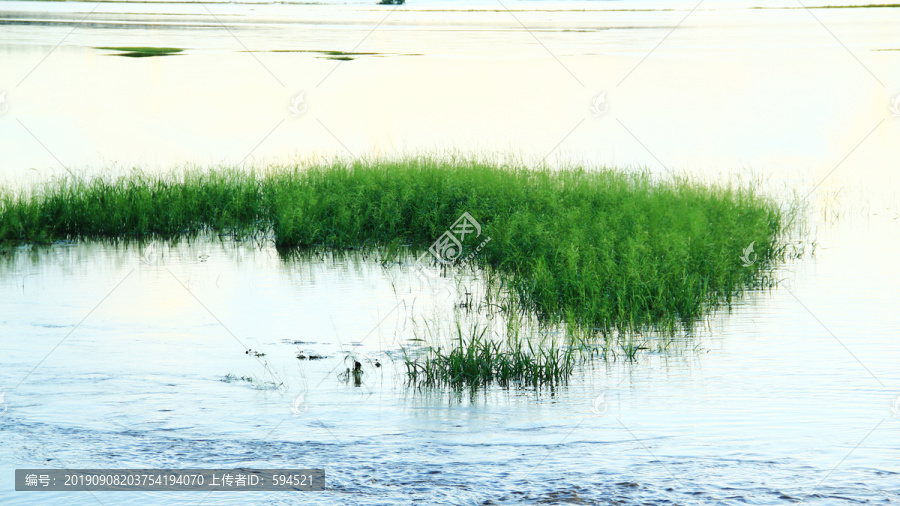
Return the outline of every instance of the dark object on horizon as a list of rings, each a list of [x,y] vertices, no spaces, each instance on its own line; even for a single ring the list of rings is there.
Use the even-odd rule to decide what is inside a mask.
[[[403,5],[405,4],[405,0],[380,0],[378,5]]]

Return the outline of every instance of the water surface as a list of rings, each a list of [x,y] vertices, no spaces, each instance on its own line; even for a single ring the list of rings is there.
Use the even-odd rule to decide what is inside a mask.
[[[382,266],[371,257],[287,259],[270,246],[201,240],[160,247],[150,256],[139,245],[67,244],[11,250],[0,256],[0,385],[7,407],[0,417],[0,497],[3,503],[198,504],[198,494],[120,493],[22,495],[12,491],[12,469],[19,467],[324,467],[329,475],[327,493],[209,496],[206,504],[320,504],[451,503],[789,504],[891,503],[900,500],[897,399],[900,390],[896,251],[900,251],[896,175],[900,122],[888,109],[900,82],[896,35],[900,9],[747,9],[762,4],[707,2],[686,18],[694,4],[607,2],[509,2],[515,17],[490,3],[417,3],[395,11],[367,4],[295,5],[198,4],[100,3],[78,2],[4,2],[0,13],[0,86],[9,107],[0,119],[0,178],[15,185],[71,171],[77,174],[137,167],[162,171],[188,164],[256,165],[305,159],[443,152],[624,165],[728,181],[762,178],[769,192],[807,194],[815,253],[778,270],[779,288],[746,294],[734,307],[714,313],[697,335],[666,353],[646,352],[636,361],[596,362],[554,392],[492,389],[473,398],[407,388],[398,354],[417,335],[413,321],[450,322],[459,291],[478,288],[478,279],[464,276],[435,294],[404,265]],[[179,47],[184,54],[154,58],[125,58],[97,47]],[[367,372],[360,387],[340,380],[347,352],[362,358]],[[369,52],[348,61],[327,59],[327,51]],[[590,105],[604,90],[609,109],[595,117]],[[302,91],[306,108],[295,118],[289,108]],[[650,7],[676,10],[628,12],[609,9]],[[297,360],[297,353],[324,355],[320,360]]]

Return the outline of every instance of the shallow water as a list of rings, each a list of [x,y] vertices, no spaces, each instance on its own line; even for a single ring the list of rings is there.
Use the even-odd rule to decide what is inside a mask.
[[[12,468],[34,466],[101,467],[324,467],[330,491],[303,494],[302,500],[317,503],[449,502],[454,503],[567,501],[688,504],[787,503],[813,493],[805,502],[828,504],[900,501],[896,440],[900,419],[890,410],[900,381],[895,365],[898,352],[895,278],[862,276],[871,265],[885,265],[897,246],[895,219],[871,219],[867,225],[841,223],[821,235],[821,254],[782,269],[782,288],[750,294],[731,310],[716,313],[692,342],[666,353],[645,352],[637,362],[600,362],[578,373],[572,383],[550,392],[492,390],[472,398],[406,389],[398,351],[415,337],[410,320],[451,315],[452,298],[425,288],[407,266],[382,267],[370,258],[283,260],[270,248],[205,240],[162,249],[151,265],[142,261],[140,247],[73,244],[15,251],[2,266],[5,411],[2,420],[3,503],[33,504],[36,496],[12,493]],[[198,503],[198,494],[94,493],[102,503]],[[280,503],[297,499],[288,494],[245,495],[218,493],[208,504]],[[361,387],[340,381],[345,351],[361,356],[366,372]],[[228,374],[284,384],[278,389],[259,389],[244,380],[224,381]],[[65,500],[88,504],[96,501],[86,494],[70,494]],[[313,361],[294,358],[300,350],[326,356]],[[291,408],[300,393],[306,393],[296,415]],[[266,353],[258,360],[244,353],[247,348]],[[59,501],[52,492],[36,498]]]
[[[696,338],[664,354],[648,351],[636,362],[599,362],[554,392],[492,390],[473,399],[409,390],[394,356],[416,334],[410,318],[446,321],[453,312],[453,290],[431,293],[406,266],[383,267],[369,257],[281,259],[272,247],[201,240],[147,253],[139,247],[76,243],[17,250],[0,257],[0,391],[6,392],[0,423],[0,503],[198,504],[205,498],[197,494],[119,493],[22,495],[11,491],[15,467],[324,467],[328,474],[328,492],[293,494],[213,494],[204,504],[441,502],[683,504],[773,504],[797,501],[820,504],[900,502],[897,397],[900,391],[896,252],[900,250],[895,172],[900,124],[888,108],[900,82],[897,46],[900,9],[815,10],[846,49],[805,10],[749,10],[746,3],[704,3],[639,64],[696,3],[506,3],[549,52],[505,12],[443,12],[461,4],[433,3],[397,10],[372,32],[387,10],[361,3],[317,6],[210,4],[209,9],[233,31],[229,34],[198,4],[100,4],[87,23],[77,24],[95,4],[74,2],[4,2],[0,14],[0,87],[9,107],[0,119],[0,178],[16,184],[57,174],[139,166],[156,171],[187,163],[253,164],[338,155],[387,155],[440,150],[625,164],[733,180],[761,177],[774,193],[786,186],[809,196],[816,254],[782,267],[776,290],[746,294],[730,311],[716,312]],[[154,58],[115,57],[100,46],[170,46],[187,48],[183,55]],[[359,388],[338,378],[349,350],[365,359],[366,375]],[[319,53],[242,52],[246,49],[380,52],[342,63]],[[561,9],[676,8],[660,12],[536,12],[551,5]],[[610,110],[596,118],[590,110],[593,97],[605,89]],[[293,118],[288,108],[302,90],[309,109]],[[297,351],[325,355],[321,360],[297,360]],[[497,4],[471,2],[464,9],[497,9]],[[477,279],[462,277],[459,288],[477,286]]]

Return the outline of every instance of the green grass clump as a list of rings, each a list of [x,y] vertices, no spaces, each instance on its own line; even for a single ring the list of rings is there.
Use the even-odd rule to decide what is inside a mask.
[[[120,56],[137,58],[144,57],[165,56],[179,53],[184,50],[180,48],[152,47],[99,47],[95,49],[115,51],[119,52],[114,55]]]
[[[100,177],[88,179],[70,177],[58,179],[43,186],[19,193],[0,189],[0,242],[46,243],[61,239],[91,238],[175,238],[199,233],[206,230],[246,230],[264,228],[268,222],[265,202],[253,174],[245,174],[234,171],[215,171],[211,172],[187,172],[177,175],[161,176],[134,172],[129,175],[115,178]]]
[[[552,342],[548,345],[535,345],[529,340],[522,340],[517,332],[510,335],[504,343],[485,338],[486,327],[479,332],[477,325],[472,328],[471,335],[466,337],[457,322],[457,339],[446,349],[440,346],[430,349],[421,356],[412,356],[405,351],[405,361],[407,377],[411,384],[419,386],[441,386],[478,388],[491,384],[507,387],[513,384],[536,387],[549,386],[565,383],[571,375],[576,362],[573,348],[563,348]]]
[[[475,264],[489,268],[516,297],[523,309],[540,318],[588,328],[613,329],[655,327],[671,328],[676,322],[691,322],[710,306],[728,301],[748,285],[757,284],[765,268],[784,253],[779,241],[786,221],[778,206],[749,188],[701,185],[674,179],[659,182],[646,174],[575,168],[559,171],[500,166],[468,160],[412,158],[396,161],[372,161],[274,169],[262,174],[232,170],[189,171],[169,175],[133,174],[86,179],[63,178],[23,192],[0,190],[0,242],[14,243],[83,238],[174,238],[204,232],[271,233],[280,249],[385,247],[382,251],[425,250],[465,211],[475,218],[490,241],[474,257]],[[754,242],[754,263],[746,268],[741,261],[742,250]]]

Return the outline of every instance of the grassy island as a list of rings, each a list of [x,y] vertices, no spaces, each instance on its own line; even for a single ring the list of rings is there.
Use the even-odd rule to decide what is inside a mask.
[[[674,179],[657,180],[643,173],[573,168],[557,170],[502,166],[468,160],[413,158],[404,160],[341,162],[309,167],[283,167],[253,172],[224,169],[184,171],[158,175],[139,172],[90,178],[65,177],[22,191],[0,190],[0,243],[11,244],[99,238],[172,239],[200,233],[270,234],[279,249],[328,248],[376,248],[385,255],[426,251],[465,213],[478,222],[481,236],[491,238],[470,260],[477,266],[490,269],[515,296],[522,309],[541,319],[604,331],[615,329],[669,328],[699,318],[709,307],[727,302],[746,287],[758,282],[765,268],[784,253],[780,241],[787,221],[780,207],[751,188],[718,187]],[[478,243],[463,243],[464,250]]]

